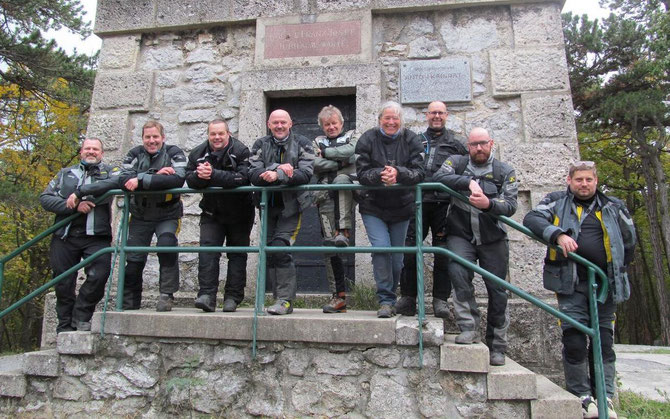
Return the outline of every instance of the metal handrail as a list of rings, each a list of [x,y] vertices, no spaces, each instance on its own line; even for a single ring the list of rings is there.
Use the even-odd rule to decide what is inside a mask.
[[[353,246],[342,248],[331,246],[267,246],[267,210],[268,191],[358,190],[388,189],[390,187],[370,187],[354,184],[311,184],[291,187],[268,187],[246,186],[233,189],[213,188],[202,189],[180,188],[158,191],[141,191],[136,194],[228,193],[261,192],[261,222],[259,246],[247,246],[173,247],[127,246],[127,228],[129,217],[129,203],[130,193],[112,189],[94,201],[99,203],[112,195],[124,195],[124,207],[120,226],[121,232],[121,243],[98,251],[0,312],[0,319],[57,283],[67,276],[85,266],[102,254],[119,251],[119,269],[117,285],[117,311],[123,311],[122,300],[125,276],[125,261],[127,252],[197,253],[204,252],[259,253],[252,337],[252,353],[255,359],[257,348],[257,332],[258,316],[264,315],[266,261],[267,253],[289,252],[296,253],[415,253],[417,260],[417,291],[419,307],[418,318],[420,365],[423,365],[423,341],[422,328],[425,318],[423,268],[423,253],[442,254],[508,290],[552,315],[568,323],[592,338],[596,380],[596,389],[599,412],[607,412],[604,377],[597,307],[597,301],[602,303],[607,299],[608,281],[607,276],[599,267],[572,252],[568,254],[568,258],[587,267],[589,290],[589,308],[591,316],[591,328],[587,327],[539,299],[516,287],[445,248],[423,245],[423,240],[417,240],[414,246],[392,247],[367,247]],[[440,183],[423,183],[414,186],[416,197],[415,225],[417,238],[422,237],[422,190],[440,190],[469,204],[468,198]],[[71,221],[80,214],[75,213],[52,226],[12,252],[0,258],[0,298],[4,277],[4,265],[9,261],[37,242]],[[561,247],[549,243],[534,234],[530,230],[508,217],[490,214],[505,224],[538,241],[562,253]],[[596,275],[600,281],[600,294],[597,293]],[[408,188],[411,186],[395,185],[390,188]]]

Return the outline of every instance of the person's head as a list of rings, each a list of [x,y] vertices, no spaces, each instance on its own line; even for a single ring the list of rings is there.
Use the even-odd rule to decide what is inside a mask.
[[[401,105],[393,101],[387,101],[382,106],[378,116],[379,126],[386,135],[392,136],[399,132],[403,127],[404,124],[403,119],[403,113]]]
[[[567,181],[570,191],[578,198],[583,200],[588,199],[595,195],[598,182],[596,166],[593,161],[579,161],[570,165]]]
[[[429,104],[428,109],[426,113],[426,119],[428,123],[429,128],[439,130],[445,127],[448,114],[446,105],[442,102],[438,101],[434,101]]]
[[[216,119],[208,123],[208,140],[211,151],[216,151],[223,150],[228,144],[230,138],[230,134],[228,129],[228,125],[225,120],[220,119]]]
[[[101,140],[97,138],[85,138],[81,145],[80,152],[80,157],[82,162],[89,164],[95,164],[100,163],[103,157],[104,152],[104,148],[103,144]]]
[[[493,140],[486,129],[477,126],[476,128],[472,129],[468,137],[467,146],[471,160],[476,164],[482,164],[489,160],[493,146]]]
[[[282,140],[286,138],[289,134],[292,126],[292,121],[289,114],[285,110],[277,109],[271,113],[268,119],[267,125],[271,132],[274,137],[278,140]]]
[[[161,150],[165,140],[164,127],[159,122],[155,121],[147,121],[144,125],[142,129],[142,134],[143,146],[146,151],[151,154],[154,154]]]
[[[335,138],[342,132],[344,120],[341,111],[336,107],[332,105],[327,105],[318,113],[318,123],[325,135],[329,138]]]

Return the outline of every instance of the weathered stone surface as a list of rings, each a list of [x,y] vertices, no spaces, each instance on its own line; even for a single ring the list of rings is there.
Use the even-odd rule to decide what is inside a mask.
[[[297,412],[310,415],[336,416],[345,415],[352,412],[359,402],[361,394],[359,388],[355,383],[340,380],[329,379],[322,381],[301,380],[292,388],[291,398],[293,406]]]
[[[252,415],[267,416],[280,416],[282,412],[285,399],[284,395],[281,390],[281,385],[277,377],[277,370],[271,366],[260,371],[254,371],[252,378],[256,384],[251,391],[251,396],[249,401],[245,407],[247,413]]]
[[[60,359],[57,350],[45,350],[43,351],[28,352],[24,354],[23,369],[24,374],[51,377],[57,377],[60,373]]]
[[[402,316],[396,322],[396,344],[411,346],[418,345],[419,341],[418,320],[413,317],[406,317]],[[430,318],[425,320],[422,329],[423,342],[425,346],[438,346],[443,343],[444,335],[444,323],[442,319]]]
[[[489,52],[491,67],[491,77],[493,88],[493,97],[499,97],[517,95],[523,92],[557,90],[567,90],[569,86],[566,62],[563,48],[547,48],[540,49],[496,49]]]
[[[63,376],[58,378],[55,383],[53,393],[54,398],[75,401],[84,401],[89,399],[89,389],[76,378],[67,376]]]
[[[128,363],[119,368],[119,373],[135,386],[142,388],[151,388],[159,381],[159,372],[156,370],[148,370],[145,366]]]
[[[547,95],[549,96],[522,95],[522,101],[523,113],[524,117],[525,137],[527,141],[538,139],[542,140],[549,139],[567,142],[574,142],[575,134],[575,127],[574,114],[571,97],[568,95]]]
[[[160,45],[154,48],[142,48],[139,63],[140,69],[145,71],[160,70],[168,70],[181,67],[184,63],[184,51],[176,45],[167,44],[165,45]]]
[[[512,19],[514,31],[514,38],[515,46],[557,45],[563,45],[562,26],[560,12],[560,8],[558,4],[547,4],[543,5],[535,4],[529,5],[511,5]]]
[[[82,357],[72,356],[61,356],[62,367],[63,369],[63,374],[68,376],[79,377],[83,375],[88,371],[88,367],[86,361]]]
[[[451,395],[446,393],[439,383],[435,382],[425,382],[424,385],[419,386],[416,393],[418,407],[420,414],[424,417],[438,417],[442,418],[447,417],[451,418],[458,417],[459,415]]]
[[[57,349],[59,354],[73,354],[90,355],[95,353],[97,345],[98,338],[95,334],[88,332],[63,332],[58,334],[57,341]]]
[[[320,12],[331,12],[363,8],[368,7],[372,0],[317,0],[316,2],[317,10]]]
[[[99,66],[100,70],[133,68],[135,66],[139,49],[140,37],[136,35],[124,35],[118,36],[105,37],[103,41],[104,45],[101,49]]]
[[[288,2],[281,2],[273,3],[273,7],[268,7],[267,2],[262,0],[234,0],[233,5],[233,16],[240,18],[252,18],[264,16],[271,16],[275,17],[288,15],[292,13],[292,3]]]
[[[22,371],[0,371],[0,396],[22,398],[26,396],[27,381],[25,376]]]
[[[127,379],[117,372],[114,365],[110,364],[105,364],[94,370],[89,371],[85,376],[81,377],[81,381],[89,388],[92,398],[97,399],[114,398],[121,399],[132,396],[142,396],[147,394],[147,390],[133,386]]]
[[[441,52],[439,44],[437,40],[431,39],[426,37],[422,37],[414,40],[409,43],[409,49],[408,58],[437,58],[441,56]]]
[[[393,368],[397,366],[400,361],[401,357],[400,351],[395,348],[374,348],[364,351],[363,355],[366,360],[378,366],[388,368]]]
[[[211,364],[216,367],[221,366],[235,364],[245,364],[249,362],[249,351],[245,349],[227,346],[221,349],[218,348],[214,349]]]
[[[537,385],[538,399],[530,401],[531,415],[532,418],[537,419],[580,417],[581,413],[581,404],[578,398],[558,386],[542,376],[537,376]]]
[[[232,404],[237,396],[247,390],[247,375],[240,371],[224,369],[217,371],[211,371],[197,370],[189,376],[184,377],[176,376],[168,380],[166,388],[169,402],[173,407],[191,406],[195,411],[210,414],[219,412]]]
[[[402,364],[403,368],[438,368],[440,360],[440,350],[436,348],[424,348],[423,359],[423,365],[420,364],[420,359],[418,351],[414,351],[406,352]]]
[[[141,397],[130,397],[120,400],[115,400],[111,407],[111,411],[118,415],[122,415],[131,416],[135,415],[146,406],[149,402],[145,399]]]
[[[291,375],[302,377],[304,376],[307,369],[311,363],[311,352],[303,349],[288,349],[283,352],[282,356],[285,363],[287,367],[287,372]]]
[[[487,379],[487,384],[488,398],[491,400],[531,400],[537,398],[536,375],[528,369],[524,368],[512,360],[507,358],[505,366],[491,366]]]
[[[217,79],[217,75],[222,71],[222,67],[218,65],[199,64],[195,64],[187,69],[184,75],[184,80],[194,83],[205,83],[214,81]]]
[[[520,143],[510,143],[500,150],[500,158],[514,168],[522,190],[540,190],[538,202],[549,190],[562,190],[565,186],[565,180],[569,163],[578,159],[578,148],[576,142],[569,141],[559,143],[559,142],[548,142]],[[539,152],[543,157],[540,162],[536,157]],[[531,191],[531,200],[535,206],[536,202]]]
[[[153,78],[152,74],[147,72],[125,73],[119,73],[99,72],[96,77],[96,81],[92,99],[92,108],[97,109],[125,108],[142,109],[146,109],[149,103]]]
[[[128,1],[112,0],[101,0],[98,5],[96,12],[95,33],[103,33],[114,30],[122,29],[138,29],[152,26],[153,19],[154,7],[151,0]]]
[[[441,348],[441,354],[440,369],[444,371],[467,372],[473,372],[486,373],[489,369],[489,350],[483,343],[477,343],[469,345],[462,345],[456,344],[454,340],[456,335],[445,335],[445,342]]]
[[[338,376],[353,376],[361,374],[363,366],[363,356],[358,352],[352,352],[343,357],[336,354],[328,353],[320,353],[316,355],[313,360],[317,373],[324,374],[328,374]]]
[[[161,101],[166,107],[174,107],[182,109],[197,109],[214,107],[227,99],[227,94],[226,89],[221,89],[222,85],[219,82],[211,84],[179,85],[173,88],[163,89],[157,96],[157,100]]]
[[[163,362],[164,368],[168,371],[173,368],[195,368],[204,363],[206,359],[210,358],[213,350],[211,346],[206,344],[196,343],[189,344],[183,343],[168,346],[164,347],[162,351]]]
[[[156,26],[178,26],[191,24],[199,24],[213,22],[226,21],[230,16],[231,11],[230,2],[223,3],[215,0],[201,0],[197,2],[176,2],[168,0],[156,0],[157,5],[156,20]]]
[[[471,9],[464,11],[446,14],[440,19],[439,30],[445,45],[447,53],[474,52],[513,45],[511,22],[504,16],[508,13],[501,7],[481,10]]]
[[[95,112],[90,115],[87,130],[87,137],[92,138],[98,138],[102,140],[105,146],[105,152],[118,150],[124,135],[127,129],[128,119],[128,114],[126,110],[119,112]]]
[[[418,417],[418,413],[414,409],[416,402],[411,391],[408,389],[406,376],[402,374],[394,374],[376,373],[370,381],[370,398],[365,413],[368,417],[401,418],[405,418]]]

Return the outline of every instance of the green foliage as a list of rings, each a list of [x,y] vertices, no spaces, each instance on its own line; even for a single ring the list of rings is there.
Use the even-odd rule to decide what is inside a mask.
[[[362,284],[351,284],[350,286],[349,295],[347,299],[347,304],[348,308],[359,310],[377,310],[379,306],[378,300],[376,294],[376,288],[374,285]]]
[[[666,418],[670,417],[670,399],[668,399],[666,394],[666,401],[662,402],[646,399],[638,394],[630,391],[619,391],[619,408],[617,411],[619,417],[625,417],[630,419],[657,418]]]
[[[89,25],[82,20],[82,7],[78,0],[11,0],[0,3],[2,18],[0,22],[0,84],[19,86],[21,90],[41,99],[51,98],[77,105],[84,110],[88,107],[94,79],[93,67],[98,58],[75,53],[70,56],[56,45],[55,41],[45,39],[42,34],[43,31],[65,28],[84,37],[90,34]],[[53,83],[59,79],[64,80],[66,84]]]

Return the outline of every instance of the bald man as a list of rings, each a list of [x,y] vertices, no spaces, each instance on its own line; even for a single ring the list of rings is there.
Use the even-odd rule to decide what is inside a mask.
[[[448,115],[447,106],[442,102],[436,101],[429,104],[426,114],[427,130],[420,135],[423,144],[425,155],[424,161],[425,177],[424,182],[433,182],[433,176],[440,168],[445,160],[452,155],[467,155],[467,150],[465,146],[466,138],[445,127]],[[446,192],[432,191],[424,191],[423,195],[422,214],[423,225],[422,232],[422,240],[426,238],[429,228],[432,234],[432,246],[446,247],[447,230],[446,225],[446,217],[449,207],[450,197]],[[404,255],[404,265],[400,279],[400,292],[402,296],[396,304],[396,310],[398,314],[410,316],[416,315],[417,278],[416,255],[408,253]],[[447,302],[451,292],[451,283],[447,275],[447,256],[436,254],[434,258],[433,275],[433,312],[436,317],[447,318],[449,313]],[[412,215],[408,229],[405,242],[406,246],[414,246],[416,242],[416,234],[415,220]]]
[[[287,111],[279,109],[270,114],[267,124],[270,134],[256,140],[252,148],[249,173],[251,184],[259,186],[295,186],[309,183],[313,173],[314,155],[311,141],[305,137],[292,132],[292,121]],[[302,211],[311,204],[311,195],[306,192],[285,191],[270,193],[268,201],[267,246],[290,246],[294,241],[299,229]],[[296,271],[291,253],[270,253],[267,258],[267,279],[272,285],[276,303],[267,309],[268,314],[283,315],[292,313],[296,292]]]
[[[467,145],[469,155],[449,157],[432,179],[460,192],[469,198],[470,205],[454,198],[447,220],[447,248],[451,251],[503,279],[507,276],[509,253],[507,234],[503,225],[493,215],[511,216],[516,212],[518,187],[513,167],[494,158],[492,152],[494,141],[484,128],[474,128],[468,136]],[[478,331],[481,316],[475,298],[472,282],[474,273],[453,260],[449,260],[447,270],[454,289],[453,300],[456,322],[461,332],[456,338],[456,344],[471,344],[481,339]],[[490,351],[490,365],[504,365],[507,346],[507,332],[509,321],[506,311],[507,305],[507,293],[505,289],[484,278],[488,296],[487,325],[485,339]]]

